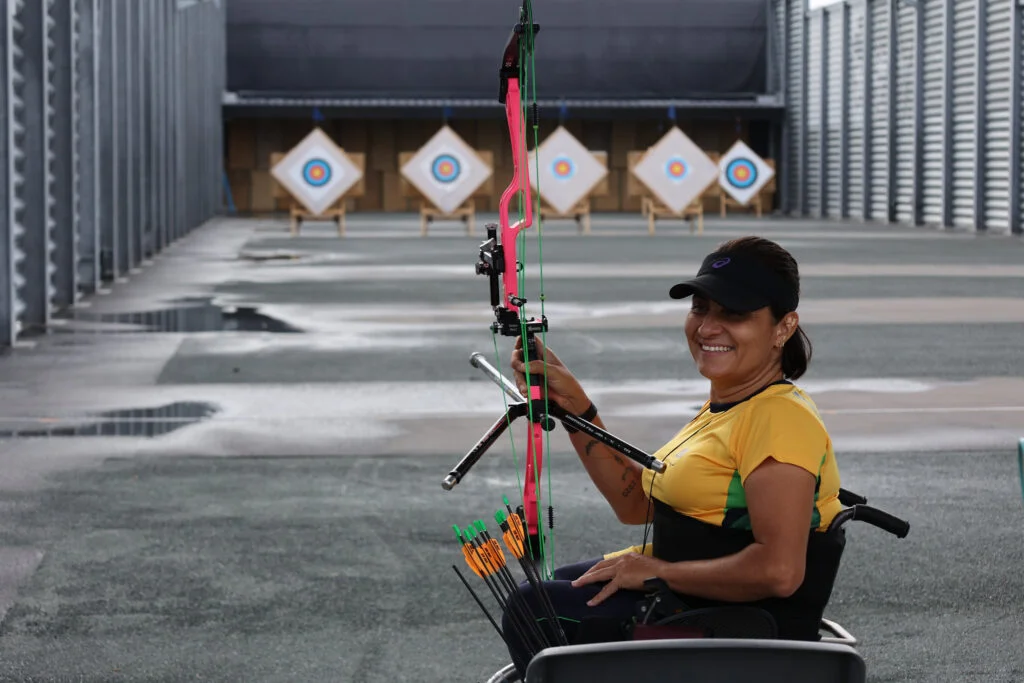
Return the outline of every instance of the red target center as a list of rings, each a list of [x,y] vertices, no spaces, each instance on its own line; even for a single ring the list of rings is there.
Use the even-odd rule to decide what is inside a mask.
[[[740,180],[745,180],[749,178],[749,170],[746,166],[741,166],[735,170],[735,174],[736,178]]]
[[[673,162],[670,166],[670,173],[674,176],[678,176],[682,175],[684,171],[684,165],[680,162]]]
[[[562,161],[564,162],[559,162],[556,166],[556,173],[559,175],[567,175],[570,170],[569,163]]]
[[[310,174],[314,180],[318,180],[323,178],[324,174],[324,169],[319,166],[315,166],[310,170]]]
[[[454,172],[454,168],[450,162],[442,162],[439,166],[439,171],[442,175],[446,176],[450,175]]]

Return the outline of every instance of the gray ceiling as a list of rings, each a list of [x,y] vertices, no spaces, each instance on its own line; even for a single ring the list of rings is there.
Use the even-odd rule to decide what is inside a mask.
[[[519,11],[515,0],[229,0],[228,7],[228,89],[239,92],[314,96],[404,98],[496,98],[498,61]],[[609,99],[711,97],[765,92],[768,13],[765,0],[534,0],[535,21],[541,25],[537,50],[538,96],[544,99],[573,98]]]

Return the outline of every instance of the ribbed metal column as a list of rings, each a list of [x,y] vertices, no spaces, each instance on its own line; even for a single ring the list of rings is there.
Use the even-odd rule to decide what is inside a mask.
[[[15,248],[21,257],[16,266],[20,276],[15,279],[15,295],[20,303],[20,326],[22,331],[38,332],[44,330],[49,321],[51,313],[50,245],[52,224],[52,204],[48,190],[51,155],[50,124],[50,95],[52,76],[47,44],[50,39],[47,11],[48,2],[35,0],[21,3],[17,16],[22,28],[15,41],[21,50],[21,59],[16,61],[20,67],[22,108],[16,120],[21,127],[22,179],[18,194],[21,201],[21,210],[15,220]]]
[[[100,198],[102,168],[100,150],[100,74],[101,38],[100,33],[99,0],[75,0],[75,87],[77,118],[75,140],[78,187],[78,232],[76,241],[78,289],[84,293],[95,293],[100,287]]]
[[[809,94],[810,90],[809,83],[810,69],[808,55],[810,44],[809,32],[810,22],[808,7],[808,0],[798,0],[800,4],[800,10],[798,19],[800,27],[800,44],[799,59],[801,65],[799,87],[801,105],[798,167],[799,171],[797,213],[802,216],[807,215],[809,208],[808,186],[809,180],[810,128],[809,121],[810,111]]]
[[[78,134],[79,120],[78,99],[75,92],[75,74],[78,68],[77,49],[77,21],[75,3],[60,1],[49,4],[50,47],[53,79],[51,85],[50,113],[51,131],[51,154],[49,166],[52,219],[51,231],[53,248],[52,259],[54,278],[53,306],[63,308],[74,304],[78,296],[77,267],[78,260],[79,184]]]
[[[943,175],[942,180],[942,215],[941,224],[945,227],[952,227],[954,223],[955,171],[955,121],[954,92],[955,39],[954,22],[956,6],[956,0],[943,0],[943,69],[942,73],[943,111],[942,160]]]
[[[863,170],[863,176],[861,192],[862,216],[865,221],[873,219],[874,215],[872,206],[873,196],[872,189],[874,184],[873,147],[872,142],[875,123],[873,112],[874,72],[873,12],[870,0],[864,0],[864,26],[863,33],[864,73],[861,91],[859,93],[862,108],[863,126],[861,155]]]
[[[898,114],[897,109],[898,99],[898,53],[897,0],[887,0],[886,30],[888,34],[888,60],[887,64],[888,74],[888,102],[890,103],[887,122],[888,132],[887,164],[888,178],[886,192],[887,212],[885,222],[895,222],[897,217],[898,167]]]
[[[977,94],[974,111],[975,123],[973,143],[974,147],[974,166],[975,170],[973,196],[974,230],[983,232],[987,227],[985,219],[985,202],[986,180],[985,176],[987,127],[986,122],[986,90],[987,80],[986,57],[987,46],[986,15],[986,7],[988,0],[977,0],[975,8],[975,67],[974,78]]]
[[[1009,226],[1012,234],[1024,234],[1024,202],[1021,197],[1024,190],[1021,179],[1021,174],[1024,170],[1024,144],[1022,110],[1024,106],[1024,0],[1003,0],[1012,4],[1011,65],[1010,100],[1010,139],[1009,148],[1011,152],[1009,180]]]
[[[0,346],[9,346],[14,343],[18,332],[20,304],[15,291],[15,281],[18,276],[15,263],[21,259],[16,244],[18,204],[17,191],[19,179],[16,163],[20,154],[17,117],[20,113],[20,76],[16,76],[20,67],[16,60],[16,41],[21,31],[15,4],[12,0],[1,0],[3,7],[0,16],[0,87],[4,87],[4,95],[0,102],[3,109],[0,113]]]

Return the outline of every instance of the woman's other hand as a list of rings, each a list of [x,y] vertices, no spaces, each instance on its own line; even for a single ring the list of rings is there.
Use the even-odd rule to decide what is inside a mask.
[[[598,562],[571,584],[576,587],[598,582],[608,582],[588,603],[588,607],[598,605],[618,590],[642,590],[646,579],[656,576],[666,563],[662,560],[636,553],[627,553]]]

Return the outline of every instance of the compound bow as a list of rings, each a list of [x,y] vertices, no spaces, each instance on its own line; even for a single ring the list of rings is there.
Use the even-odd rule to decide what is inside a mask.
[[[538,107],[536,97],[534,53],[535,37],[540,27],[533,22],[531,0],[523,0],[519,15],[503,54],[499,75],[499,102],[505,105],[512,152],[513,176],[499,202],[499,223],[486,225],[487,239],[480,245],[476,273],[489,277],[491,306],[496,317],[491,327],[497,357],[497,335],[520,338],[525,362],[538,358],[535,336],[539,333],[543,339],[549,325],[544,313],[543,269],[540,265],[540,288],[541,314],[539,319],[527,317],[522,291],[524,267],[517,255],[517,241],[537,216],[538,260],[542,263],[542,234],[539,205],[534,209],[527,154],[527,126],[533,130],[535,150],[538,142]],[[527,398],[522,396],[516,387],[478,353],[471,355],[471,363],[486,373],[514,402],[505,404],[506,411],[445,478],[442,484],[447,491],[457,485],[483,454],[518,417],[528,417],[525,477],[521,487],[522,503],[518,511],[525,523],[530,555],[549,578],[554,567],[549,545],[553,546],[554,511],[550,501],[547,507],[549,537],[545,536],[542,527],[542,503],[537,491],[541,478],[547,433],[554,427],[554,417],[572,428],[586,433],[645,466],[661,473],[665,467],[662,462],[548,401],[542,387],[546,385],[546,372],[527,376]],[[515,199],[519,199],[519,217],[514,223],[510,220],[510,208]],[[548,499],[551,494],[549,471]],[[514,459],[516,451],[513,440],[512,449]]]

